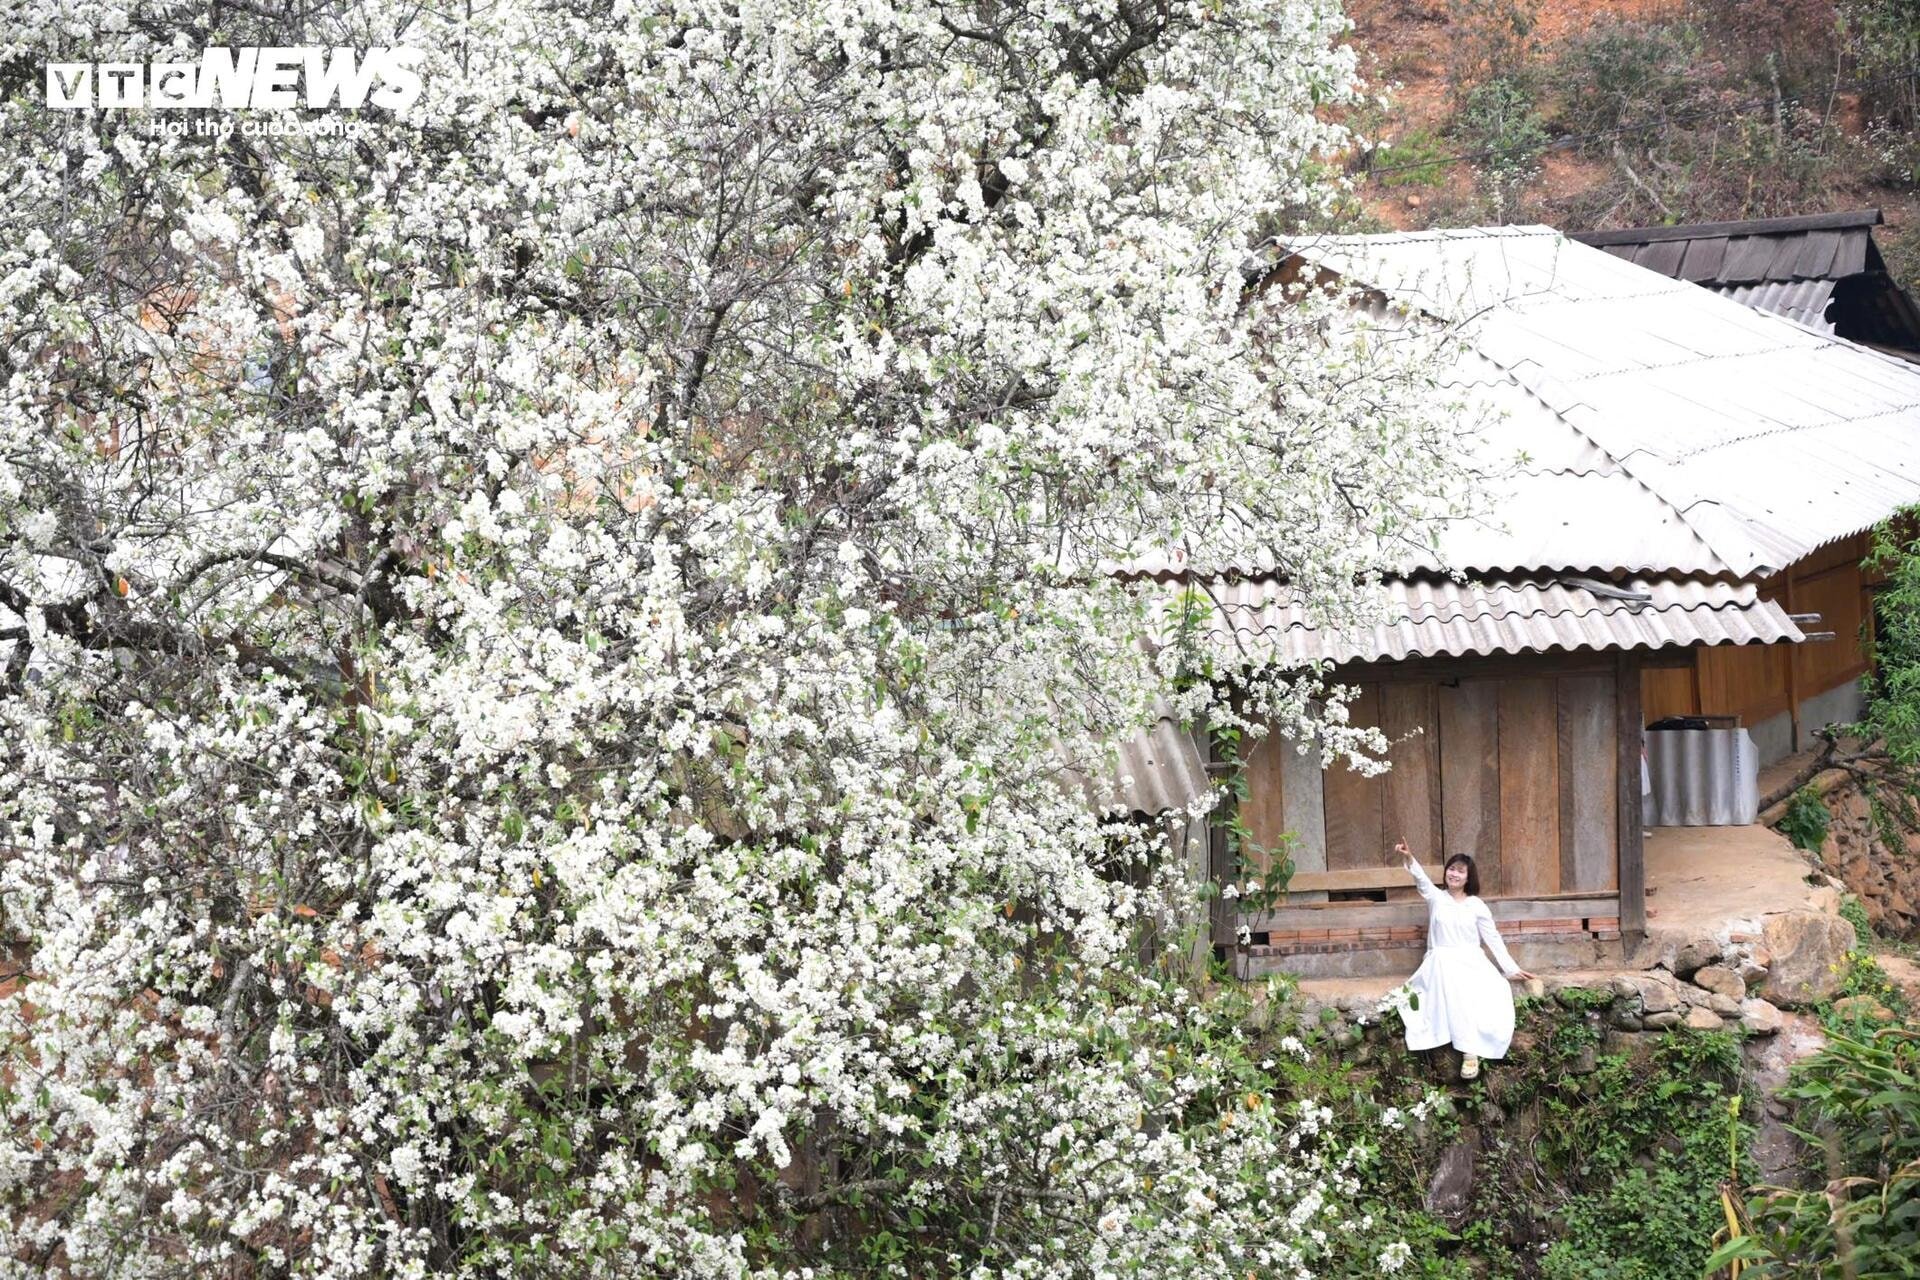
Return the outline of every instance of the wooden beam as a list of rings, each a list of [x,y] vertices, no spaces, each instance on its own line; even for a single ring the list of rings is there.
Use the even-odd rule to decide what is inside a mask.
[[[1613,652],[1581,650],[1540,653],[1472,655],[1410,658],[1394,661],[1356,662],[1332,667],[1329,678],[1335,682],[1355,685],[1415,682],[1435,683],[1457,679],[1489,679],[1557,676],[1567,674],[1605,674],[1613,670]]]
[[[1557,886],[1563,892],[1582,887],[1578,882],[1575,843],[1575,801],[1577,782],[1575,776],[1573,718],[1569,704],[1568,681],[1556,681],[1556,704],[1555,713],[1559,852]]]
[[[1241,916],[1238,922],[1255,932],[1409,926],[1426,924],[1429,912],[1426,902],[1355,903],[1297,904]],[[1487,903],[1496,921],[1515,921],[1622,916],[1622,898],[1614,894],[1563,894],[1492,900]]]
[[[1645,933],[1645,871],[1641,795],[1641,746],[1643,735],[1639,662],[1633,653],[1622,653],[1618,658],[1616,706],[1619,759],[1616,782],[1620,926],[1623,934],[1636,940]]]
[[[1300,892],[1355,891],[1390,888],[1412,888],[1412,877],[1402,867],[1380,867],[1327,871],[1297,871],[1288,883],[1289,895]],[[1436,884],[1441,882],[1444,872],[1440,864],[1425,864],[1430,876]],[[1288,905],[1302,905],[1296,902]]]
[[[1377,684],[1513,678],[1533,676],[1602,675],[1612,673],[1622,652],[1634,653],[1643,667],[1697,670],[1696,656],[1710,646],[1702,642],[1687,646],[1668,645],[1657,649],[1552,651],[1544,653],[1470,655],[1410,658],[1394,661],[1355,662],[1331,667],[1328,679],[1347,684]],[[1793,646],[1789,641],[1772,642],[1790,650]]]

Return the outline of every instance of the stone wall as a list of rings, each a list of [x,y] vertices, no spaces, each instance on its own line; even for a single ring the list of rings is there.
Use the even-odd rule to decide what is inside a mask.
[[[1814,788],[1825,792],[1824,799],[1832,818],[1827,838],[1818,855],[1823,866],[1859,898],[1875,931],[1889,938],[1920,939],[1920,833],[1902,831],[1900,840],[1890,844],[1874,822],[1867,794],[1852,776],[1837,770],[1814,780]]]

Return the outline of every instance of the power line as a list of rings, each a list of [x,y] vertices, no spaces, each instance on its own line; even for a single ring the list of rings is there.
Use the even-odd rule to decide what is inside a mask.
[[[1560,136],[1544,147],[1496,147],[1367,169],[1369,177],[1433,167],[1450,167],[1461,162],[1504,156],[1572,150],[1588,141],[1622,137],[1691,122],[1714,115],[1738,114],[1774,106],[1803,105],[1809,97],[1753,98],[1732,107],[1702,108],[1694,112],[1684,112],[1640,124]],[[1851,92],[1885,84],[1910,80],[1920,75],[1920,64],[1901,72],[1836,86],[1828,93]]]

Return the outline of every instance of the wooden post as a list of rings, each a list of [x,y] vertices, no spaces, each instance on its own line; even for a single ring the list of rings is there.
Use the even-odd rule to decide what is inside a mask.
[[[1781,645],[1786,662],[1788,708],[1790,719],[1790,753],[1796,753],[1803,748],[1800,712],[1800,702],[1797,672],[1797,657],[1793,644]],[[1797,613],[1794,572],[1790,565],[1785,573],[1786,612],[1790,615]]]
[[[1646,924],[1644,843],[1641,797],[1641,755],[1643,736],[1639,656],[1627,650],[1617,656],[1616,718],[1619,759],[1616,787],[1618,810],[1618,885],[1622,934],[1634,943],[1644,936]]]
[[[1171,834],[1179,840],[1187,872],[1196,888],[1204,886],[1212,872],[1211,835],[1212,825],[1208,817],[1189,818],[1182,815]],[[1191,927],[1191,944],[1187,961],[1190,973],[1197,976],[1206,976],[1213,956],[1211,901],[1202,899],[1183,920],[1183,924]],[[1143,954],[1143,962],[1151,963],[1152,956]]]
[[[1237,940],[1235,900],[1228,899],[1221,891],[1234,874],[1228,858],[1228,833],[1219,811],[1214,811],[1207,820],[1209,876],[1214,892],[1210,900],[1211,938],[1216,954],[1224,958]],[[1195,730],[1202,736],[1208,778],[1211,783],[1218,780],[1214,766],[1218,763],[1210,731],[1203,724]]]

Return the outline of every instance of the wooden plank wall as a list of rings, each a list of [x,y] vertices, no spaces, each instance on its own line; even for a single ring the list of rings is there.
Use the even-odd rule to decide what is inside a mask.
[[[1294,742],[1272,732],[1249,751],[1246,761],[1248,792],[1240,813],[1259,851],[1250,857],[1251,869],[1264,879],[1282,849],[1291,858],[1295,873],[1327,871],[1325,826],[1322,809],[1323,796],[1317,752],[1299,753]],[[1325,900],[1325,892],[1293,895],[1296,901]]]
[[[1459,681],[1438,688],[1442,780],[1443,828],[1442,857],[1451,852],[1465,852],[1476,858],[1484,893],[1497,894],[1506,892],[1500,854],[1502,843],[1499,775],[1498,686],[1494,681]]]
[[[1289,745],[1283,751],[1284,825],[1295,836],[1292,851],[1296,871],[1323,872],[1328,869],[1324,812],[1324,797],[1317,745],[1303,755]],[[1302,900],[1324,900],[1326,894],[1299,895]]]
[[[1559,778],[1556,682],[1550,678],[1503,680],[1499,684],[1499,757],[1502,845],[1502,892],[1511,896],[1558,892],[1560,875]]]
[[[1617,886],[1618,838],[1617,786],[1620,754],[1616,733],[1615,678],[1608,676],[1562,678],[1558,682],[1558,740],[1560,819],[1560,883],[1562,891],[1611,890]]]
[[[1814,630],[1835,632],[1833,640],[1796,645],[1718,645],[1694,649],[1691,662],[1681,667],[1643,669],[1641,682],[1643,724],[1674,715],[1731,715],[1750,726],[1789,710],[1792,696],[1804,701],[1857,679],[1868,667],[1861,631],[1870,614],[1868,581],[1859,564],[1871,547],[1871,535],[1863,534],[1812,554],[1759,585],[1759,596],[1777,602],[1790,613],[1820,613],[1823,619]]]
[[[1390,846],[1401,837],[1432,862],[1458,851],[1472,854],[1479,865],[1484,895],[1517,897],[1573,892],[1612,892],[1619,885],[1621,725],[1616,671],[1589,667],[1580,673],[1364,682],[1350,712],[1354,724],[1380,727],[1394,743],[1390,773],[1369,778],[1339,765],[1321,774],[1315,754],[1300,757],[1289,742],[1263,743],[1249,760],[1249,797],[1242,810],[1257,840],[1270,844],[1291,832],[1296,871],[1397,870]],[[1386,874],[1380,884],[1396,897],[1410,891]]]
[[[1380,686],[1382,728],[1394,746],[1389,758],[1393,766],[1382,781],[1382,840],[1388,847],[1400,838],[1422,853],[1440,848],[1442,823],[1435,690],[1432,683],[1391,683]],[[1411,884],[1390,889],[1388,897],[1418,897]]]
[[[1776,646],[1752,644],[1707,646],[1695,652],[1700,714],[1738,716],[1743,724],[1754,725],[1790,709],[1784,657]]]
[[[1647,668],[1642,671],[1642,708],[1643,724],[1671,716],[1701,714],[1696,671],[1691,662],[1683,667]]]
[[[1328,870],[1382,866],[1389,841],[1385,841],[1382,813],[1385,786],[1381,776],[1368,777],[1341,765],[1323,773],[1324,813]],[[1363,686],[1349,708],[1350,724],[1361,727],[1380,726],[1380,697],[1378,684]]]
[[[1240,815],[1260,852],[1247,855],[1248,869],[1264,878],[1271,865],[1273,851],[1279,848],[1288,829],[1285,822],[1285,757],[1293,748],[1277,734],[1269,733],[1247,753],[1245,763],[1248,793],[1240,808]]]
[[[1809,698],[1858,678],[1867,669],[1866,657],[1861,640],[1865,595],[1858,564],[1843,565],[1795,580],[1795,611],[1820,613],[1819,630],[1836,633],[1832,641],[1800,645],[1793,648],[1794,676],[1801,698]]]

